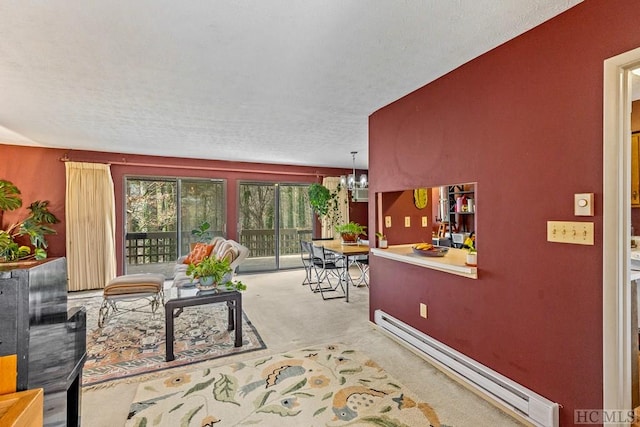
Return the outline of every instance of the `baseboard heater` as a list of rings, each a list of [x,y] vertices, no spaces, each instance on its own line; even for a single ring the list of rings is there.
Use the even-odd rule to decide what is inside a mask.
[[[545,427],[559,427],[559,405],[543,397],[438,341],[380,310],[376,310],[374,315],[375,323],[384,330],[403,341],[420,354],[426,355],[428,359],[434,360],[443,368],[470,385],[495,402],[512,410],[536,426]]]

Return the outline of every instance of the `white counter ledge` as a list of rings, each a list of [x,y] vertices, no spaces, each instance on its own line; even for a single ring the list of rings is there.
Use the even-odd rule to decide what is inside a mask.
[[[474,279],[477,279],[477,267],[473,267],[465,265],[467,250],[463,249],[450,248],[447,254],[443,257],[427,257],[419,255],[413,253],[412,248],[413,244],[406,245],[396,245],[390,246],[386,249],[372,248],[371,253],[376,256],[427,268],[433,269]]]

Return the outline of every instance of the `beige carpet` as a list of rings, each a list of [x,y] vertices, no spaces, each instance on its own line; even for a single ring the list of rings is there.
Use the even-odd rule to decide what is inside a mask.
[[[292,271],[241,276],[242,281],[249,286],[243,297],[243,309],[259,330],[268,348],[256,352],[209,361],[183,368],[177,368],[157,374],[131,378],[125,381],[111,383],[109,387],[84,390],[82,397],[82,425],[93,427],[125,426],[129,409],[137,390],[139,382],[202,368],[214,368],[270,356],[301,348],[317,346],[330,342],[339,342],[368,356],[413,393],[415,399],[429,404],[446,424],[457,427],[462,426],[521,426],[519,422],[453,381],[430,364],[379,332],[368,320],[368,288],[352,288],[350,294],[351,302],[345,303],[343,299],[325,301],[300,284],[304,276],[304,271]]]

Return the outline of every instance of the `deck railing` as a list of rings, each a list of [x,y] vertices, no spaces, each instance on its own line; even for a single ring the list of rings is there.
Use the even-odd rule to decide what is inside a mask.
[[[134,265],[171,262],[177,260],[177,237],[175,232],[143,232],[139,233],[127,233],[125,237],[126,241],[125,253],[127,265]]]
[[[176,232],[141,232],[139,233],[127,233],[125,237],[126,243],[125,251],[126,263],[130,265],[136,265],[174,262],[178,256],[178,244]],[[249,248],[249,257],[275,256],[275,230],[242,230],[240,234],[240,243]],[[309,229],[282,229],[279,238],[280,255],[300,254],[300,246],[299,242],[301,239],[310,240],[313,232]],[[188,247],[192,237],[188,234],[183,236],[183,247]]]
[[[240,243],[250,249],[249,257],[255,257],[274,256],[275,252],[275,230],[259,229],[257,230],[242,230],[240,234]],[[300,254],[300,239],[311,240],[312,231],[309,229],[280,229],[279,239],[280,255]]]

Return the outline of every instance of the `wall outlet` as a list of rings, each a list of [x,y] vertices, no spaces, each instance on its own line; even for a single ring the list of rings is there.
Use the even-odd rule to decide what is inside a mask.
[[[411,218],[409,216],[405,216],[405,227],[410,227],[411,225]]]
[[[427,227],[428,225],[428,217],[426,216],[422,216],[421,219],[421,223],[422,227]]]
[[[424,318],[427,318],[428,316],[427,308],[426,304],[422,303],[420,303],[420,316]]]

